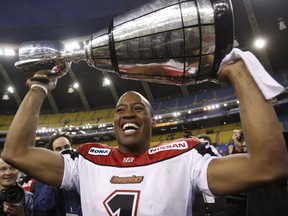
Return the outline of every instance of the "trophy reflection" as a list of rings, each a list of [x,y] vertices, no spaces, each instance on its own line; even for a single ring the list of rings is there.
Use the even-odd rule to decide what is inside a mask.
[[[66,51],[64,45],[57,41],[32,41],[23,43],[19,50],[19,61],[14,64],[17,68],[32,72],[41,69],[51,69],[61,64],[61,75],[65,74],[70,68],[72,62],[85,61],[91,66],[99,70],[118,74],[120,78],[178,85],[189,85],[205,81],[217,81],[217,71],[223,57],[233,49],[233,12],[230,0],[192,0],[188,1],[180,0],[155,0],[135,9],[114,18],[112,24],[106,28],[94,34],[84,42],[83,50],[72,53]]]

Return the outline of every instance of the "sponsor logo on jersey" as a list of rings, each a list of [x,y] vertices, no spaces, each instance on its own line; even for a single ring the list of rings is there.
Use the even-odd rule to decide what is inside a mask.
[[[123,162],[126,163],[128,163],[133,162],[135,158],[131,157],[125,157],[124,159],[123,157]]]
[[[188,145],[186,141],[178,141],[180,142],[175,142],[159,146],[155,147],[149,149],[148,153],[150,154],[154,154],[158,152],[170,150],[180,150],[187,149],[188,147]]]
[[[141,183],[143,181],[144,177],[145,176],[138,176],[132,175],[134,176],[122,177],[116,176],[112,176],[110,180],[110,183],[115,184],[122,184]]]
[[[90,147],[88,154],[93,155],[98,155],[105,156],[109,155],[109,154],[111,151],[111,149],[105,148],[100,148],[92,147],[91,149]]]

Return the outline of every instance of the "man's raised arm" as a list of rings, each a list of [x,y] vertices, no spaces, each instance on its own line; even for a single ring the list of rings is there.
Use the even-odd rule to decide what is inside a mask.
[[[213,160],[210,164],[208,170],[208,181],[210,189],[216,195],[221,195],[242,192],[269,182],[287,178],[287,152],[284,138],[282,132],[282,127],[281,127],[274,109],[271,103],[263,97],[263,93],[258,86],[242,60],[238,60],[236,63],[226,65],[220,72],[219,78],[226,81],[228,80],[232,83],[239,101],[241,123],[248,148],[248,154],[237,154]]]
[[[30,89],[21,104],[10,126],[1,156],[3,160],[32,177],[36,178],[41,181],[54,186],[60,186],[62,179],[64,167],[64,162],[61,155],[43,148],[39,148],[35,147],[35,139],[39,115],[42,104],[48,92],[49,91],[55,88],[57,80],[50,79],[44,75],[35,74],[34,77],[28,80],[28,84]]]

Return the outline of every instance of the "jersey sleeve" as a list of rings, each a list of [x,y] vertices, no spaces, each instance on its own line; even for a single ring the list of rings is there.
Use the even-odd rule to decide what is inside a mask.
[[[66,155],[62,155],[64,159],[64,172],[61,187],[63,189],[70,190],[74,189],[75,190],[80,194],[79,183],[79,157],[71,157],[71,155],[69,154],[64,154]]]
[[[210,190],[209,187],[208,183],[208,179],[207,172],[209,164],[212,160],[216,158],[216,156],[212,156],[209,154],[204,154],[203,156],[199,154],[198,153],[198,157],[195,157],[195,159],[193,163],[194,164],[194,168],[192,174],[192,179],[194,183],[194,187],[196,188],[196,191],[199,191],[209,196],[214,196]]]

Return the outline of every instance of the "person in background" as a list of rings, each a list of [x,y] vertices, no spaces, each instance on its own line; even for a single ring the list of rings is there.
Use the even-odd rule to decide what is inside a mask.
[[[230,216],[246,216],[247,202],[247,193],[238,193],[234,194],[230,194],[226,196],[228,211]],[[247,151],[246,142],[245,142],[243,130],[239,129],[235,129],[232,131],[231,144],[230,146],[229,144],[228,151],[229,155],[235,154],[246,153]]]
[[[104,215],[155,215],[159,216],[176,215],[192,215],[192,204],[196,192],[200,192],[210,196],[221,196],[251,190],[271,182],[287,179],[288,173],[287,166],[288,162],[285,142],[279,122],[273,106],[265,97],[250,73],[243,60],[236,60],[222,67],[219,73],[219,81],[224,82],[230,82],[234,88],[239,101],[241,122],[249,152],[247,153],[218,157],[207,154],[201,155],[195,147],[202,141],[197,138],[188,138],[150,148],[152,129],[156,126],[151,105],[140,93],[129,91],[122,95],[117,102],[113,121],[115,136],[118,144],[118,148],[96,143],[87,143],[78,147],[78,157],[73,154],[61,155],[43,148],[31,147],[35,142],[35,138],[40,110],[47,93],[55,88],[57,83],[57,71],[53,70],[56,74],[50,75],[50,70],[41,70],[28,80],[29,91],[23,100],[9,128],[2,154],[3,159],[27,174],[48,184],[67,189],[75,188],[80,193],[83,215],[87,216]]]
[[[216,145],[214,144],[213,143],[211,137],[207,134],[199,134],[201,135],[197,135],[197,138],[201,139],[206,142],[206,144],[207,148],[212,146],[213,151],[218,149],[216,149]],[[216,151],[216,153],[219,157],[220,156],[222,155],[219,155],[218,151]]]
[[[35,191],[34,208],[34,216],[60,216],[68,214],[73,215],[82,215],[80,197],[77,191],[73,190],[66,190],[55,187],[50,186],[39,181],[36,181]],[[69,150],[72,149],[72,140],[68,135],[64,134],[57,134],[50,138],[49,142],[46,146],[46,148],[52,151],[60,153],[65,154],[65,150]]]
[[[36,180],[35,179],[28,176],[25,173],[21,173],[19,178],[18,182],[23,188],[23,189],[33,193],[34,195],[35,189],[35,184]]]
[[[246,143],[244,137],[243,131],[239,129],[234,129],[232,133],[232,139],[231,137],[232,143],[233,144],[229,146],[229,154],[246,153],[247,151]]]
[[[18,178],[19,174],[19,170],[11,166],[5,162],[0,157],[0,198],[1,196],[0,205],[0,215],[3,216],[33,216],[33,203],[34,197],[33,193],[26,191],[16,182]],[[15,203],[7,202],[10,201],[5,198],[6,196],[11,197],[7,195],[9,188],[13,190],[12,191],[13,195],[11,198],[16,198],[20,197],[21,199],[20,195],[15,197],[16,193],[16,192],[13,191],[17,191],[20,192],[18,194],[24,195],[20,202]],[[14,186],[18,186],[17,190],[15,189],[10,188]]]

